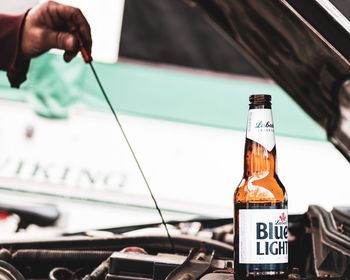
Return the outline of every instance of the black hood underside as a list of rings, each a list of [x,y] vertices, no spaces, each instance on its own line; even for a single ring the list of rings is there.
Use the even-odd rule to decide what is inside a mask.
[[[327,0],[310,0],[306,1],[288,0],[271,1],[267,0],[248,0],[244,1],[226,0],[196,0],[196,4],[201,7],[220,31],[231,43],[234,48],[242,50],[250,62],[262,73],[271,77],[321,126],[327,131],[328,138],[342,153],[346,158],[350,160],[350,50],[350,22]]]

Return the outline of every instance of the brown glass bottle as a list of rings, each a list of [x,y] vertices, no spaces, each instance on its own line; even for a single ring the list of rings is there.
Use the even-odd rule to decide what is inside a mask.
[[[271,95],[251,95],[250,100],[244,158],[244,175],[234,194],[234,251],[235,279],[260,278],[282,278],[286,275],[288,268],[288,241],[287,195],[284,187],[276,174],[276,150],[273,123],[271,109]]]

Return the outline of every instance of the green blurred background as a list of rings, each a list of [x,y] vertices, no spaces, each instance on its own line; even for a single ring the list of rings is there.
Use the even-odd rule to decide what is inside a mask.
[[[274,117],[276,125],[276,133],[279,135],[324,141],[326,141],[326,134],[281,88],[274,84],[257,79],[248,79],[241,76],[214,75],[201,71],[192,72],[183,68],[167,68],[127,62],[121,62],[114,64],[95,63],[94,64],[102,82],[115,108],[118,112],[140,116],[194,124],[239,130],[245,130],[248,105],[248,95],[255,93],[266,93],[272,95]],[[69,109],[73,106],[81,105],[90,110],[105,111],[109,113],[95,80],[88,66],[79,57],[68,64],[63,61],[62,57],[54,54],[46,54],[32,60],[27,80],[22,86],[20,90],[10,88],[5,72],[1,72],[0,81],[0,98],[24,102],[28,102],[39,115],[51,118],[64,118],[69,117]]]

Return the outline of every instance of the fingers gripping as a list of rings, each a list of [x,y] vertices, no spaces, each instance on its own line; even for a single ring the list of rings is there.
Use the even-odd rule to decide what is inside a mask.
[[[48,34],[47,40],[50,49],[51,48],[56,48],[64,50],[70,52],[74,52],[78,51],[79,44],[77,38],[72,34],[68,32],[61,32],[49,31]]]
[[[84,46],[88,51],[90,54],[92,42],[91,37],[91,32],[89,24],[80,9],[74,8],[74,7],[57,4],[53,7],[56,9],[57,14],[59,14],[60,18],[65,20],[70,26],[70,27],[74,27],[77,28],[83,42]]]
[[[21,44],[23,55],[29,58],[37,56],[47,51],[52,48],[56,48],[65,50],[64,60],[69,61],[78,53],[82,43],[83,49],[87,51],[89,58],[91,55],[91,46],[92,44],[90,26],[82,13],[79,9],[69,6],[64,5],[51,1],[50,1],[33,8],[27,15],[24,26]],[[77,32],[71,32],[71,28],[75,28]]]

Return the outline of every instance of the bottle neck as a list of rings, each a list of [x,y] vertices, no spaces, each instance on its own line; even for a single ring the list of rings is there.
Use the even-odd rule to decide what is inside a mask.
[[[276,169],[276,153],[274,129],[271,108],[267,108],[262,106],[259,108],[250,108],[248,115],[248,120],[246,136],[244,167],[244,176],[247,178],[252,176],[261,177],[271,176],[275,175]]]

